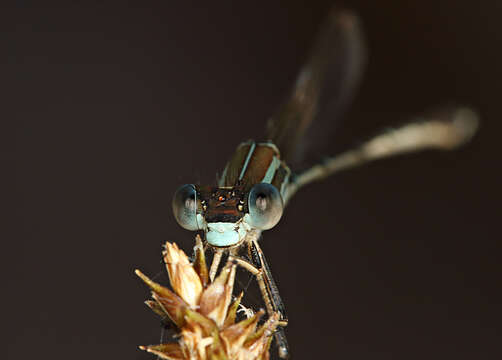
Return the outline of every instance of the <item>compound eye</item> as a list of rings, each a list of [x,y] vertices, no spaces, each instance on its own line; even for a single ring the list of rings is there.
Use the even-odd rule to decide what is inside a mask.
[[[199,225],[197,219],[197,211],[198,205],[197,192],[194,185],[190,184],[186,184],[179,188],[176,192],[173,199],[172,204],[173,213],[178,224],[182,227],[188,230],[194,231],[199,229]]]
[[[275,226],[279,221],[283,212],[283,203],[281,195],[275,186],[267,183],[260,183],[255,185],[254,185],[249,194],[248,201],[249,215],[249,219],[248,223],[253,227],[262,230],[268,230]]]

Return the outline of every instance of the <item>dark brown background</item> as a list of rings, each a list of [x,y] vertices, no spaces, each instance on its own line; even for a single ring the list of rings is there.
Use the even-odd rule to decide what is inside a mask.
[[[15,178],[12,233],[3,243],[8,258],[4,292],[8,359],[94,359],[99,358],[152,359],[135,346],[159,341],[159,323],[142,303],[149,293],[132,272],[136,267],[153,276],[161,271],[160,252],[164,240],[176,241],[188,251],[192,246],[192,235],[178,227],[170,212],[171,195],[182,183],[213,181],[238,142],[261,133],[265,120],[286,93],[331,2],[281,1],[224,3],[170,1],[53,6],[45,2],[17,1],[11,20],[17,24],[5,32],[8,56],[3,59],[6,119],[15,120],[6,150],[12,156]],[[357,142],[378,130],[438,104],[457,102],[479,108],[483,121],[480,133],[468,147],[453,153],[428,152],[375,163],[304,189],[291,203],[279,227],[266,233],[262,245],[272,266],[290,315],[288,334],[294,358],[375,359],[500,359],[501,354],[500,236],[494,222],[499,219],[500,101],[502,15],[500,1],[345,1],[347,6],[358,11],[365,25],[370,55],[369,68],[354,107],[333,138],[336,150]]]

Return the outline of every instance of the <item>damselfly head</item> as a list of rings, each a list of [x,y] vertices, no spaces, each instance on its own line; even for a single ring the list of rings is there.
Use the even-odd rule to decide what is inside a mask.
[[[267,183],[257,183],[248,190],[242,186],[228,187],[197,186],[190,184],[184,185],[177,190],[172,202],[173,212],[178,223],[184,228],[192,231],[203,230],[207,241],[211,246],[222,247],[235,246],[243,241],[250,230],[267,230],[275,226],[281,218],[283,210],[283,202],[280,194],[275,186]]]

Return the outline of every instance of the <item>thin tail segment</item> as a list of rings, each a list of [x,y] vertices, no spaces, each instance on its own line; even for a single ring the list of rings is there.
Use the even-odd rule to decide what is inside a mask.
[[[290,184],[284,197],[286,203],[298,189],[309,183],[320,180],[335,173],[375,160],[397,155],[429,149],[452,150],[467,143],[475,134],[479,125],[479,117],[471,108],[459,107],[453,109],[440,111],[426,118],[420,118],[415,121],[396,129],[387,131],[373,138],[357,147],[330,158],[297,175]]]

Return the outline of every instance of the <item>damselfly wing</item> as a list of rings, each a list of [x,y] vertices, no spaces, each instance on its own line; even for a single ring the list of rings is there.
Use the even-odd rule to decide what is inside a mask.
[[[330,14],[315,43],[305,65],[301,70],[289,97],[267,124],[265,139],[261,141],[250,140],[240,144],[227,164],[217,185],[213,186],[185,185],[178,189],[173,200],[173,212],[178,223],[185,229],[204,232],[206,245],[215,251],[210,271],[211,281],[216,276],[222,255],[226,253],[256,277],[268,314],[278,314],[281,327],[274,334],[280,357],[285,358],[290,354],[284,330],[287,320],[285,308],[267,262],[258,242],[263,231],[270,229],[278,223],[290,198],[300,187],[344,169],[376,159],[427,148],[452,149],[469,140],[477,129],[477,115],[467,108],[456,108],[434,114],[430,117],[382,134],[353,149],[327,159],[299,173],[292,172],[289,165],[297,163],[306,153],[309,138],[308,134],[316,123],[328,128],[342,115],[359,83],[365,62],[365,49],[360,25],[356,16],[349,12],[333,10]]]

